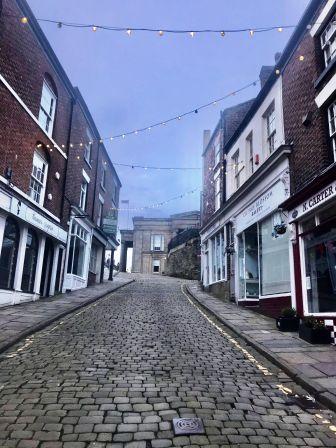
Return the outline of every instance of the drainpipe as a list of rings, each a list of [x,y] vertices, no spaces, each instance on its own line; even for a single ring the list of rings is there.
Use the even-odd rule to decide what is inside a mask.
[[[70,152],[71,150],[70,145],[72,126],[73,120],[73,116],[75,100],[71,99],[70,120],[69,127],[66,144],[68,151],[66,162],[65,171],[65,178],[63,183],[63,187],[61,205],[61,212],[63,216],[64,206],[64,202],[66,198],[70,204],[70,202],[66,196],[66,186],[67,178],[68,164],[68,160],[70,156]],[[67,221],[70,218],[68,217]]]

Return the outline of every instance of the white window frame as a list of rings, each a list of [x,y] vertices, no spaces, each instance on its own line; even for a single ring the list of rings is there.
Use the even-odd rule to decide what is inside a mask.
[[[41,153],[35,150],[33,158],[33,164],[31,176],[30,178],[29,195],[37,204],[43,205],[45,196],[47,178],[48,168],[48,164],[46,160]],[[40,187],[40,191],[37,191],[34,186]]]
[[[102,223],[103,213],[104,200],[100,197],[99,196],[98,207],[98,212],[97,223],[98,227],[101,227]]]
[[[56,109],[57,105],[57,98],[55,93],[46,80],[44,80],[43,83],[41,98],[40,103],[39,118],[39,122],[41,126],[47,134],[48,136],[52,136],[55,118]],[[43,106],[42,100],[44,96],[48,96],[50,100],[50,107],[49,111]],[[43,117],[45,118],[45,123],[42,118]]]
[[[336,161],[336,99],[328,108],[328,120],[329,134],[332,141],[333,153],[335,163]]]
[[[82,184],[81,182],[80,193],[79,206],[84,212],[86,209],[86,204],[88,187],[88,183],[86,179],[84,178],[82,178]]]
[[[327,67],[336,55],[336,14],[334,14],[325,27],[321,34],[320,38],[321,48],[324,54],[325,66]]]
[[[246,159],[248,162],[248,172],[251,176],[254,172],[254,161],[253,142],[253,132],[252,130],[246,138]]]
[[[69,243],[69,247],[68,260],[70,256],[71,241],[72,237],[74,241],[72,251],[73,251],[72,256],[71,270],[69,273],[68,269],[68,265],[66,268],[67,270],[67,274],[71,275],[75,275],[77,277],[81,278],[85,278],[85,266],[87,262],[86,260],[87,258],[87,254],[88,232],[79,224],[75,221],[73,221],[70,236]],[[75,249],[76,245],[76,239],[79,239],[83,241],[85,245],[85,251],[83,259],[83,274],[84,275],[80,276],[77,274],[73,274],[74,256]]]
[[[215,166],[216,166],[220,163],[221,159],[221,147],[219,139],[215,145],[214,144],[215,158]]]
[[[93,137],[91,132],[89,128],[86,129],[87,139],[88,139],[86,143],[84,145],[84,159],[91,167],[91,157],[93,142]]]
[[[266,140],[267,145],[268,155],[272,154],[275,150],[275,146],[276,126],[276,119],[275,102],[274,99],[266,111],[264,115],[265,124]]]
[[[209,258],[208,256],[208,260],[210,260],[210,267],[208,267],[208,271],[210,271],[210,275],[211,277],[209,283],[213,284],[218,282],[227,281],[227,263],[225,251],[226,245],[226,240],[225,227],[224,227],[207,241],[210,243],[207,245],[211,247],[211,253]]]
[[[234,176],[234,190],[238,190],[240,188],[241,184],[240,172],[241,170],[239,168],[239,149],[237,149],[233,155],[232,158],[232,164]]]
[[[214,176],[215,194],[215,211],[216,211],[220,208],[221,204],[221,181],[220,170],[217,170]]]
[[[164,251],[164,235],[160,234],[155,234],[151,235],[151,250],[155,252],[160,252]],[[159,246],[155,246],[155,237],[160,238],[160,248]]]

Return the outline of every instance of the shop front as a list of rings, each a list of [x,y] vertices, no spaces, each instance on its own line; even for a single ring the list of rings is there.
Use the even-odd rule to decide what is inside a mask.
[[[235,284],[236,296],[238,304],[247,305],[258,305],[263,313],[274,317],[278,315],[281,309],[291,304],[291,273],[289,259],[289,234],[286,216],[279,209],[279,205],[287,195],[282,181],[278,180],[252,202],[234,218],[236,235],[236,273]]]
[[[51,296],[61,291],[65,249],[67,234],[60,225],[32,206],[21,199],[4,190],[0,190],[0,306],[12,305],[27,301],[36,300],[40,297]]]
[[[296,306],[301,316],[314,316],[324,321],[334,334],[336,325],[336,181],[329,181],[315,193],[311,193],[312,189],[307,189],[307,194],[305,198],[294,198],[287,202],[289,210],[289,221],[293,228],[293,254],[296,271],[294,286],[296,293]]]

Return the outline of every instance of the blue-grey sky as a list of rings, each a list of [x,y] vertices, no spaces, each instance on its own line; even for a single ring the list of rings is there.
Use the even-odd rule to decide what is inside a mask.
[[[42,24],[43,29],[73,84],[79,87],[102,135],[107,136],[143,127],[154,122],[161,121],[226,94],[258,78],[261,65],[271,65],[274,61],[274,54],[283,49],[292,31],[257,34],[252,38],[247,34],[228,35],[223,38],[217,35],[196,35],[193,39],[187,35],[165,35],[161,38],[155,34],[135,33],[130,37],[123,33],[62,28],[58,29],[55,25]],[[182,28],[186,29],[255,27],[273,25],[296,24],[309,0],[72,0],[27,0],[36,16],[43,18],[130,27]],[[107,143],[107,147],[112,161],[126,163],[165,166],[201,166],[202,138],[203,129],[213,129],[218,121],[220,109],[254,97],[259,87],[255,87],[220,104],[169,125],[155,129],[150,132]],[[155,172],[116,167],[122,183],[121,199],[129,199],[131,208],[144,206],[163,201],[179,194],[201,186],[201,172]],[[159,209],[141,212],[131,212],[131,216],[162,216],[199,208],[199,192],[182,200],[174,201]],[[127,225],[127,213],[120,212],[120,228]]]

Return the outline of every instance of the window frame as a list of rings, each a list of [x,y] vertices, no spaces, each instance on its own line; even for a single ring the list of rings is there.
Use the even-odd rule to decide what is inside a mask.
[[[43,82],[39,111],[39,118],[38,120],[40,125],[44,130],[47,134],[47,135],[51,137],[53,133],[57,104],[57,96],[54,90],[50,85],[46,79],[44,79]],[[42,104],[42,100],[45,92],[48,94],[51,100],[50,105],[51,110],[48,112]],[[41,114],[44,114],[45,118],[46,116],[45,125],[41,118]]]
[[[105,189],[106,191],[106,175],[107,169],[106,162],[102,162],[102,173],[101,180],[100,184],[104,191]]]
[[[233,170],[234,176],[234,189],[237,190],[239,189],[241,185],[240,172],[241,171],[239,168],[239,148],[238,148],[233,155],[231,159],[232,161]]]
[[[268,154],[272,154],[275,150],[275,146],[276,126],[276,120],[275,101],[273,100],[270,105],[267,109],[264,115],[265,124],[266,138]]]
[[[88,187],[88,183],[87,181],[83,176],[80,188],[80,192],[79,207],[83,211],[85,212],[86,211],[87,199]]]
[[[324,28],[320,35],[320,41],[321,49],[323,52],[325,67],[328,67],[331,62],[332,62],[336,55],[336,14],[333,15]],[[332,47],[333,47],[333,51],[330,51]]]
[[[100,198],[99,197],[98,204],[98,211],[97,222],[97,226],[100,227],[102,226],[103,213],[104,201]]]
[[[164,235],[162,234],[155,234],[151,235],[151,251],[157,252],[161,252],[164,251]],[[160,239],[160,246],[155,246],[155,237],[161,238]]]
[[[89,128],[86,129],[86,134],[88,139],[86,143],[84,145],[84,159],[91,168],[91,159],[93,143],[93,137],[91,132]]]
[[[216,211],[220,208],[221,204],[221,179],[220,170],[217,170],[214,175],[214,179],[215,197],[215,211]]]
[[[70,235],[69,244],[69,250],[66,270],[67,274],[71,275],[75,275],[81,278],[85,278],[85,272],[84,270],[86,262],[86,255],[88,240],[88,232],[81,225],[74,221],[72,224]],[[73,273],[76,246],[77,240],[80,240],[84,245],[83,263],[82,268],[82,275],[76,274]],[[69,271],[69,262],[71,259],[71,268]],[[69,253],[72,249],[72,254]],[[71,245],[72,240],[73,244]]]
[[[252,130],[246,138],[246,158],[248,161],[248,167],[249,167],[248,171],[251,176],[254,172],[254,157],[253,138],[253,132]]]
[[[336,99],[328,106],[327,113],[329,135],[332,143],[333,153],[334,162],[336,162]]]
[[[42,153],[35,149],[33,157],[33,162],[32,171],[30,177],[29,190],[28,194],[31,199],[38,204],[43,206],[45,197],[47,180],[48,170],[48,163],[46,159]],[[41,181],[41,176],[38,175],[39,172],[41,172],[43,177]],[[33,187],[38,186],[41,189],[39,190]],[[41,170],[41,166],[38,165],[43,165]],[[36,168],[36,170],[33,169]]]

